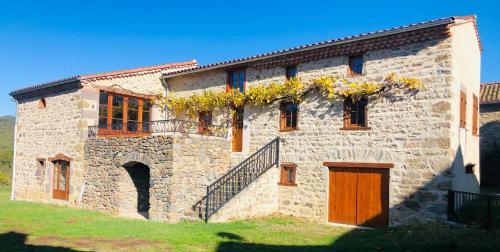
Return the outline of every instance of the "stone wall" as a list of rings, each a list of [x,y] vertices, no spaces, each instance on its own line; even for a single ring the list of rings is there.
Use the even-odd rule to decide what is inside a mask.
[[[138,163],[148,166],[150,174],[149,189],[150,200],[149,218],[153,220],[164,220],[168,218],[165,209],[170,208],[170,199],[171,195],[170,186],[173,182],[172,177],[172,149],[173,141],[172,137],[166,136],[153,136],[151,137],[137,137],[105,138],[87,139],[85,146],[85,159],[88,166],[85,178],[85,187],[82,198],[81,207],[116,214],[121,214],[125,216],[130,216],[130,208],[120,203],[120,198],[127,194],[133,184],[127,183],[128,187],[124,187],[120,187],[120,182],[124,181],[123,176],[129,176],[129,173],[125,171],[125,167]],[[126,191],[118,190],[121,188]]]
[[[377,162],[394,163],[395,167],[390,171],[390,221],[392,225],[403,223],[418,218],[419,220],[441,218],[446,219],[446,195],[453,182],[450,169],[455,159],[455,150],[450,147],[452,134],[450,130],[452,119],[458,117],[451,111],[452,101],[453,72],[451,68],[452,54],[452,39],[448,38],[369,52],[364,55],[364,79],[380,80],[390,72],[420,78],[427,88],[414,96],[406,96],[400,99],[379,99],[370,101],[368,111],[368,120],[371,131],[342,131],[343,101],[328,101],[318,94],[311,94],[300,104],[298,130],[290,132],[279,132],[279,104],[263,107],[245,106],[244,141],[243,151],[248,155],[278,136],[282,137],[281,161],[297,163],[297,187],[284,187],[276,185],[277,181],[273,183],[278,189],[278,209],[280,213],[309,218],[321,222],[327,221],[328,207],[328,168],[321,165],[325,161],[354,162]],[[190,75],[167,79],[169,92],[185,96],[205,89],[224,91],[226,74],[222,71],[209,71]],[[344,76],[347,71],[348,57],[335,57],[301,64],[297,66],[299,78],[306,82],[312,78],[328,75]],[[248,67],[246,87],[254,85],[285,81],[285,67],[258,70]]]
[[[263,174],[246,188],[240,192],[213,215],[209,219],[210,222],[224,222],[232,220],[253,218],[257,217],[261,217],[276,213],[278,212],[278,189],[276,185],[279,178],[279,168],[273,167]]]
[[[197,211],[193,211],[193,207],[206,195],[206,187],[228,171],[231,167],[230,150],[230,145],[228,141],[221,138],[193,135],[174,137],[173,152],[173,175],[174,181],[170,188],[172,193],[172,207],[169,211],[169,220],[174,222],[186,219],[198,219]]]
[[[500,104],[496,103],[497,104],[482,104],[480,107],[480,141],[481,151],[480,149],[481,157],[481,185],[486,186],[500,186],[500,170],[498,164],[500,164],[500,154],[499,156],[500,148]]]
[[[14,188],[13,187],[15,199],[43,202],[50,202],[69,205],[76,205],[83,179],[83,145],[84,139],[80,133],[82,128],[86,128],[86,124],[81,120],[81,104],[82,94],[81,89],[67,91],[43,97],[46,103],[46,108],[39,108],[40,97],[19,101],[17,109],[17,129],[15,138],[16,150],[14,156],[16,160]],[[69,200],[67,201],[52,199],[53,163],[46,160],[43,167],[37,162],[37,158],[47,159],[60,153],[72,158],[70,165]]]
[[[228,170],[230,166],[230,155],[229,144],[226,140],[218,138],[192,135],[162,135],[146,137],[131,137],[87,139],[85,149],[85,157],[88,167],[85,179],[86,185],[82,201],[82,207],[129,217],[133,217],[135,207],[130,205],[138,202],[131,201],[137,193],[134,189],[134,184],[125,168],[140,163],[149,167],[150,174],[149,191],[149,219],[158,221],[175,222],[187,219],[193,220],[199,218],[192,206],[202,199],[206,192],[206,186]]]

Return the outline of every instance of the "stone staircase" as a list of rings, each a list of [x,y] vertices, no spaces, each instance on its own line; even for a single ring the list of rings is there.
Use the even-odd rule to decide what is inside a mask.
[[[278,137],[273,140],[255,152],[207,187],[206,195],[193,206],[193,210],[197,213],[198,217],[208,222],[209,218],[213,215],[227,203],[251,184],[267,171],[274,166],[278,167],[279,163],[279,148],[280,138]]]

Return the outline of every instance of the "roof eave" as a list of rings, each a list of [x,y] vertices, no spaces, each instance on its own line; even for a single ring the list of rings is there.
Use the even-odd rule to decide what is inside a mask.
[[[60,86],[67,84],[76,82],[80,82],[80,76],[76,76],[71,78],[65,79],[61,81],[57,81],[52,83],[47,84],[43,84],[32,88],[27,88],[14,91],[13,91],[8,94],[14,99],[18,101],[29,96],[25,94],[32,93],[34,93],[41,90],[46,89],[48,89]]]
[[[335,41],[328,43],[287,51],[282,52],[270,55],[266,55],[261,57],[257,57],[239,61],[231,62],[230,63],[198,68],[184,72],[175,73],[171,74],[165,74],[160,77],[162,79],[168,79],[181,76],[207,71],[213,70],[221,68],[226,68],[238,65],[243,65],[248,63],[267,59],[311,50],[354,42],[381,37],[398,34],[406,32],[450,24],[454,22],[454,18],[445,18],[445,19],[434,22],[427,24],[422,24],[417,26],[407,27],[402,28],[397,30],[391,30],[373,34],[371,34],[361,37],[357,37],[349,39],[339,41]]]

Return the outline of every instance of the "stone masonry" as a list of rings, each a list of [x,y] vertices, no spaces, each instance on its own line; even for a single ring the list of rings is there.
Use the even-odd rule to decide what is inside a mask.
[[[485,186],[500,186],[500,171],[499,167],[500,159],[499,155],[500,147],[500,103],[493,103],[489,104],[481,104],[480,108],[481,114],[480,120],[481,120],[480,128],[481,154],[481,170],[482,174],[481,179],[481,183]]]
[[[88,165],[82,202],[83,208],[96,210],[129,217],[137,216],[137,207],[137,201],[129,200],[145,194],[137,190],[131,182],[134,178],[130,179],[132,173],[126,170],[142,169],[145,167],[136,167],[137,162],[149,167],[149,219],[159,221],[172,222],[195,219],[199,217],[192,207],[202,199],[206,191],[206,186],[228,170],[230,166],[230,155],[229,144],[227,140],[212,137],[192,136],[176,134],[145,137],[131,137],[87,139],[85,147],[85,160]]]
[[[447,190],[453,188],[463,189],[465,183],[468,190],[474,191],[478,189],[477,175],[465,175],[463,167],[465,161],[478,163],[477,157],[456,147],[455,143],[462,143],[451,129],[457,125],[458,113],[455,109],[458,95],[457,88],[462,79],[453,68],[457,47],[453,38],[445,38],[380,50],[369,51],[364,54],[364,79],[381,80],[389,73],[394,72],[404,76],[418,77],[427,87],[414,96],[403,96],[397,99],[370,99],[368,110],[368,126],[372,129],[364,131],[342,131],[343,100],[329,101],[317,93],[309,94],[299,107],[298,131],[279,132],[279,103],[268,106],[245,106],[243,153],[247,156],[279,135],[282,139],[281,162],[292,162],[297,164],[296,187],[278,186],[278,176],[270,184],[277,189],[277,213],[307,218],[321,222],[327,221],[328,209],[328,169],[322,162],[373,162],[394,163],[394,168],[390,170],[389,203],[391,225],[403,224],[414,220],[446,219],[447,203]],[[216,69],[166,79],[168,91],[181,97],[206,90],[225,91],[226,71]],[[298,76],[304,83],[320,76],[345,76],[347,71],[348,57],[333,57],[297,64]],[[246,87],[285,81],[285,66],[266,69],[246,68]],[[229,203],[219,211],[238,217],[236,205]],[[252,189],[242,193],[236,198],[246,199],[259,190]],[[227,111],[216,111],[213,118],[227,118]],[[467,86],[468,98],[477,91]],[[478,141],[473,141],[467,148],[478,148]],[[240,204],[240,211],[248,207],[237,199]],[[223,213],[214,215],[215,222]],[[262,213],[258,210],[254,210],[255,216]],[[247,213],[239,215],[248,217]],[[478,45],[471,43],[470,47]]]

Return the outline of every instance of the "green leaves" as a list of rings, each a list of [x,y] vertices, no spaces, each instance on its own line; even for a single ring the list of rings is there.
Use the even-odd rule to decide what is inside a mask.
[[[212,111],[230,107],[240,107],[248,104],[255,105],[268,105],[279,100],[292,100],[300,103],[307,92],[315,90],[319,90],[327,99],[332,100],[341,97],[350,97],[357,100],[367,96],[378,94],[382,92],[389,92],[395,89],[419,90],[424,86],[418,79],[407,77],[403,77],[397,78],[396,73],[390,73],[383,81],[379,83],[367,81],[360,82],[355,80],[349,80],[332,76],[324,76],[313,79],[308,83],[304,83],[298,78],[292,78],[281,84],[277,83],[264,84],[251,86],[244,92],[233,90],[229,92],[219,91],[204,91],[200,94],[194,94],[189,97],[178,97],[171,95],[162,101],[157,102],[165,105],[169,108],[176,114],[186,111],[189,116],[197,117],[199,112],[204,111]]]

